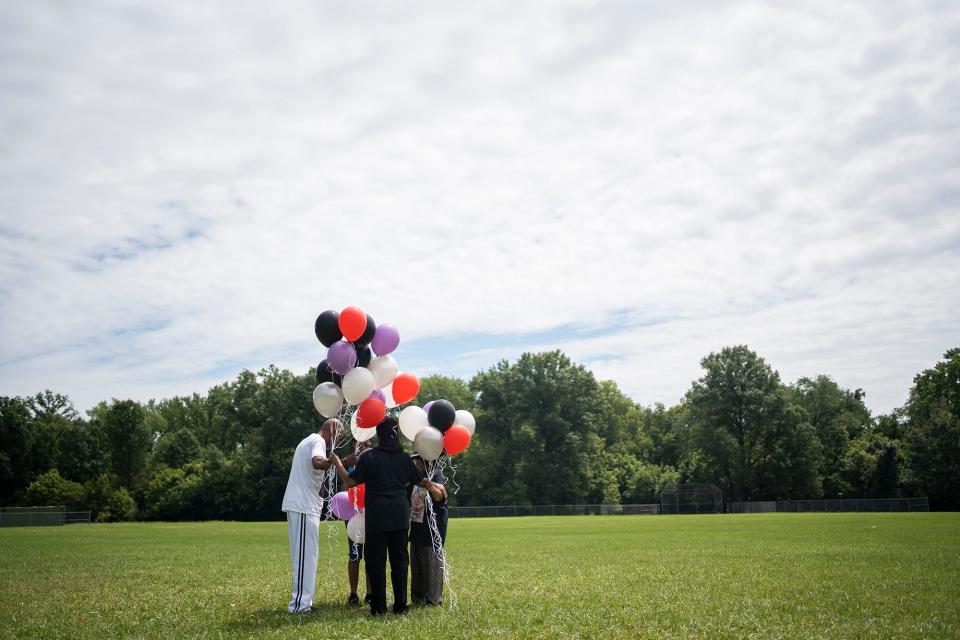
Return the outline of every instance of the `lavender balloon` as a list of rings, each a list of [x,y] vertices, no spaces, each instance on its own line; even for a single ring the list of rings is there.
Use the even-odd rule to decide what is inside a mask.
[[[356,351],[352,345],[343,341],[338,341],[329,347],[327,355],[327,363],[331,371],[340,375],[344,375],[356,366],[357,362],[357,355]]]
[[[430,400],[432,401],[430,401],[423,405],[423,409],[425,413],[429,414],[430,407],[433,405],[434,401]]]
[[[374,389],[371,393],[369,397],[370,398],[378,399],[386,405],[386,397],[382,391],[378,389]]]
[[[381,324],[376,327],[376,331],[373,339],[371,343],[371,347],[378,356],[383,356],[391,353],[399,346],[400,336],[398,330],[390,324]]]
[[[357,512],[346,491],[342,491],[334,495],[330,505],[331,512],[338,518],[342,520],[348,520],[354,516]]]

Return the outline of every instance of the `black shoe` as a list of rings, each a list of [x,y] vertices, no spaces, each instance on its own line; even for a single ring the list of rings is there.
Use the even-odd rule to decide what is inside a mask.
[[[348,596],[347,604],[349,605],[357,604],[361,603],[356,593],[351,593],[349,597]]]
[[[369,604],[372,600],[372,594],[367,593],[364,598],[364,603],[365,603]]]
[[[386,608],[381,610],[371,610],[371,614],[369,615],[376,617],[381,616],[385,616],[387,612]]]
[[[399,615],[403,615],[407,614],[409,608],[406,606],[400,607],[394,606],[393,609],[393,613]]]

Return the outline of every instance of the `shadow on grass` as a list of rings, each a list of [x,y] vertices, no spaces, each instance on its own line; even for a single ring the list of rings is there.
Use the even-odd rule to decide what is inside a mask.
[[[327,625],[333,622],[342,623],[349,620],[356,620],[369,618],[369,608],[352,605],[329,603],[314,603],[314,609],[313,613],[293,614],[288,613],[285,608],[263,608],[246,612],[229,620],[225,626],[233,629],[251,632],[262,632],[292,627],[299,627],[315,625]]]

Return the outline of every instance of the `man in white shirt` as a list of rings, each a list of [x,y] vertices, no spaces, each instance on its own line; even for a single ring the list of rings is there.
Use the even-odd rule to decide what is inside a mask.
[[[299,443],[294,454],[288,481],[281,508],[287,515],[293,578],[292,599],[288,606],[289,613],[308,613],[312,611],[312,601],[316,582],[318,547],[318,533],[323,504],[320,494],[325,472],[331,466],[326,451],[331,447],[334,432],[344,427],[337,419],[328,419],[318,433],[310,434]]]

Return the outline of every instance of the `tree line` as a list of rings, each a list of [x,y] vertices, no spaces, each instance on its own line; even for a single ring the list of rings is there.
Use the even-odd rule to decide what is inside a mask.
[[[503,361],[468,380],[438,375],[423,378],[417,403],[443,398],[475,414],[478,426],[472,442],[446,474],[459,488],[452,502],[459,505],[626,503],[657,503],[662,488],[675,483],[715,483],[729,500],[929,496],[934,509],[960,508],[960,349],[950,349],[941,361],[916,376],[905,407],[874,417],[864,403],[864,391],[843,389],[827,374],[785,384],[771,366],[746,346],[732,346],[702,359],[703,374],[675,406],[642,406],[559,351],[523,354],[516,362]],[[256,373],[247,370],[202,394],[146,402],[112,399],[80,416],[67,397],[47,390],[30,397],[0,397],[0,505],[62,505],[75,510],[91,510],[98,521],[145,519],[277,519],[293,450],[301,438],[320,427],[322,419],[312,407],[313,372],[300,375],[271,366]]]

